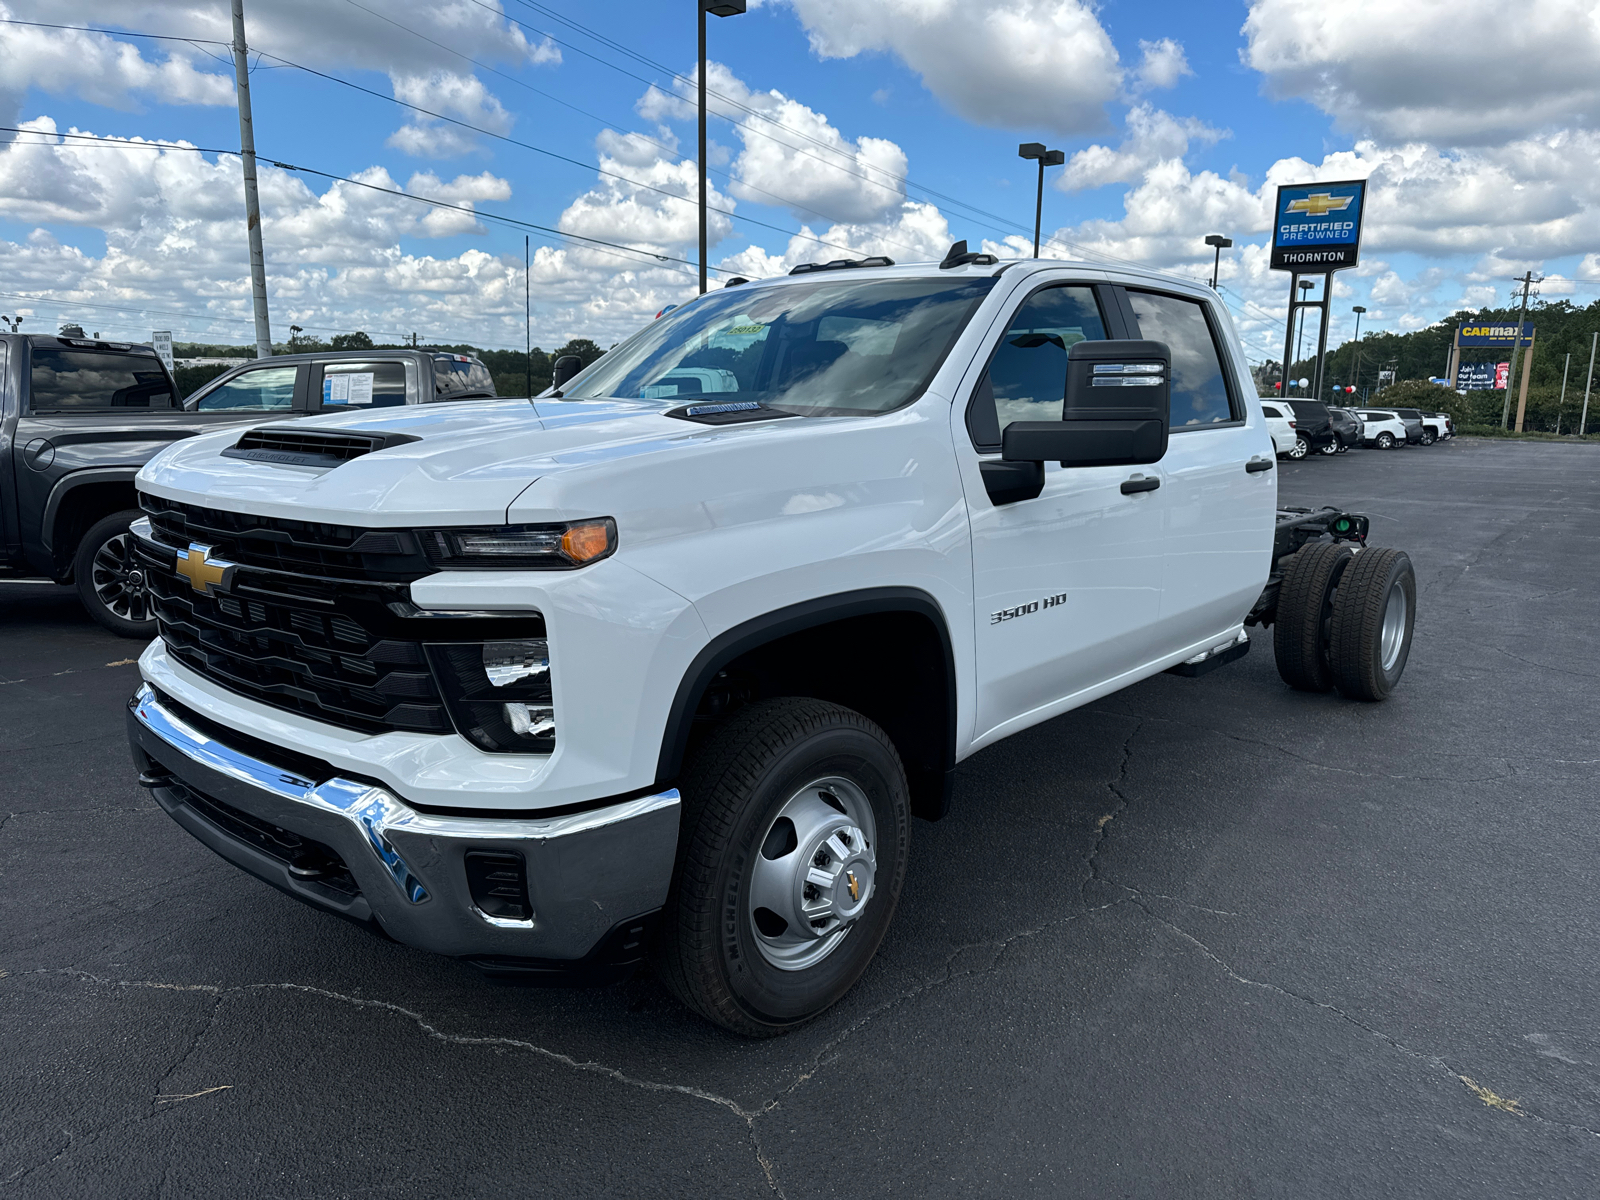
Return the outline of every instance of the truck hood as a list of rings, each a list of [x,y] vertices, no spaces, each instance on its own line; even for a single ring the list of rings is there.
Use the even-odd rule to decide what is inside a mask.
[[[261,421],[181,441],[151,460],[138,475],[138,487],[164,498],[265,515],[307,519],[310,511],[347,514],[370,526],[402,525],[421,517],[448,513],[453,524],[504,523],[514,499],[540,476],[578,466],[660,452],[689,439],[726,432],[661,417],[668,405],[657,401],[591,400],[578,402],[516,400],[499,402],[459,402],[285,419],[264,414]],[[407,434],[419,440],[378,450],[331,468],[287,465],[223,456],[247,430],[269,426],[275,429],[353,430]]]

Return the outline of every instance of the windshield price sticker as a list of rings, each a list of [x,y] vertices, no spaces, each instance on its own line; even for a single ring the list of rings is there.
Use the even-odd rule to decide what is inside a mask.
[[[324,403],[355,405],[368,405],[372,404],[374,372],[354,372],[326,376],[324,380]]]

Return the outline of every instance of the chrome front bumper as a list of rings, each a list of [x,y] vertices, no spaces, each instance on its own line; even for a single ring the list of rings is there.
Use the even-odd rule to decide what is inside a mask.
[[[621,949],[637,950],[642,924],[665,900],[674,861],[680,808],[676,789],[567,815],[527,818],[447,816],[419,813],[383,787],[339,777],[314,780],[231,747],[202,729],[145,685],[129,701],[128,732],[141,781],[179,824],[227,860],[299,899],[330,912],[377,926],[400,942],[429,951],[506,965],[573,962]],[[526,920],[487,916],[473,900],[464,857],[474,850],[522,855],[532,915]],[[356,886],[334,887],[291,870],[291,863],[234,832],[252,822],[322,844],[338,855]]]

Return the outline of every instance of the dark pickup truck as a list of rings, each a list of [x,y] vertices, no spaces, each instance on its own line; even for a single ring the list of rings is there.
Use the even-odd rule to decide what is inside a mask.
[[[0,343],[0,572],[73,584],[92,618],[122,636],[149,638],[156,630],[128,541],[128,524],[140,515],[132,480],[146,460],[174,441],[231,425],[365,407],[494,397],[493,381],[478,359],[428,350],[335,352],[245,360],[183,400],[155,350],[143,345],[82,338],[5,334]]]

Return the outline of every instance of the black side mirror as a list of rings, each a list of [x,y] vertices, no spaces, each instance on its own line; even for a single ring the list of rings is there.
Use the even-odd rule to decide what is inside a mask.
[[[552,382],[555,389],[561,389],[569,381],[583,370],[583,364],[580,358],[574,355],[564,355],[555,360],[552,371]]]
[[[1036,497],[1044,486],[1043,462],[1054,460],[1066,467],[1140,465],[1158,462],[1167,450],[1171,388],[1170,350],[1165,343],[1137,340],[1080,341],[1069,348],[1062,421],[1013,423],[1002,432],[1002,461],[980,465],[990,499],[998,505]]]

